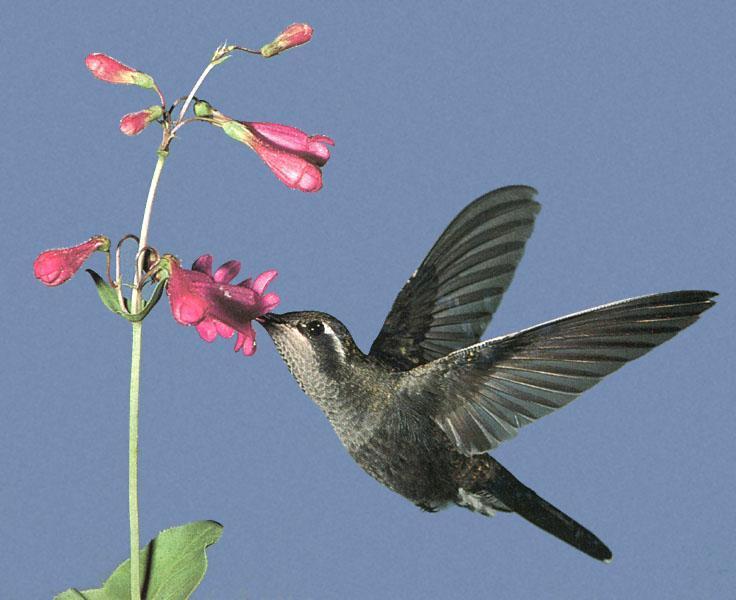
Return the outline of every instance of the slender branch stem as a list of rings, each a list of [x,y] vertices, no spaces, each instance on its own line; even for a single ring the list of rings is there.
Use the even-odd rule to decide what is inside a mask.
[[[130,600],[140,600],[140,575],[139,552],[140,544],[139,523],[138,488],[138,432],[139,410],[139,392],[141,353],[142,322],[132,322],[132,343],[131,368],[129,418],[129,507],[131,559],[130,566]]]
[[[145,249],[148,245],[148,234],[154,201],[161,173],[166,159],[166,155],[160,151],[151,181],[148,193],[139,239],[139,252]],[[142,274],[140,269],[136,265],[136,270],[134,278],[134,287],[131,298],[132,312],[135,313],[141,309],[141,292],[139,288],[140,279]]]
[[[177,120],[177,126],[182,121],[183,117],[192,101],[193,98],[200,87],[211,70],[218,64],[211,61],[205,68],[190,92],[180,110]]]

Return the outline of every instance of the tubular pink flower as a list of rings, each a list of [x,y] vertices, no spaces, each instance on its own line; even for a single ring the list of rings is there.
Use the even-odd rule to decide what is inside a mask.
[[[130,136],[136,135],[143,131],[149,124],[159,119],[163,114],[163,108],[159,105],[155,105],[146,109],[132,113],[129,113],[123,116],[120,121],[120,129],[123,134]]]
[[[334,141],[329,137],[321,135],[309,136],[304,132],[294,127],[280,124],[263,122],[244,122],[244,124],[261,138],[279,148],[302,156],[310,162],[318,166],[323,166],[330,159],[330,152],[326,144],[334,145]]]
[[[134,85],[145,88],[152,88],[155,86],[153,78],[145,73],[141,72],[118,61],[102,53],[92,53],[87,56],[85,60],[86,66],[95,77],[99,79],[110,83]]]
[[[263,294],[265,288],[276,275],[276,271],[267,271],[256,278],[257,286],[249,279],[235,285],[230,283],[240,272],[240,261],[230,261],[224,264],[212,276],[212,257],[204,254],[193,263],[192,270],[182,269],[175,259],[171,259],[171,273],[167,287],[172,313],[176,321],[184,325],[194,325],[202,339],[210,343],[219,336],[230,338],[237,332],[235,352],[242,350],[247,357],[255,352],[255,332],[251,324],[252,320],[272,310],[279,304],[279,298],[275,293]]]
[[[45,285],[51,287],[59,285],[70,279],[80,268],[93,252],[97,250],[108,252],[111,243],[106,236],[94,236],[85,242],[73,247],[47,250],[39,255],[34,262],[34,275]]]
[[[321,135],[308,136],[305,132],[293,127],[280,124],[259,122],[244,122],[229,120],[221,125],[226,134],[247,145],[256,152],[278,178],[290,188],[306,192],[316,192],[322,188],[322,168],[330,158],[330,152],[327,144],[334,145],[334,141],[329,137]]]
[[[261,55],[267,58],[274,56],[286,50],[306,43],[310,41],[313,34],[313,30],[311,26],[305,23],[294,23],[282,31],[271,43],[264,45],[261,49]]]

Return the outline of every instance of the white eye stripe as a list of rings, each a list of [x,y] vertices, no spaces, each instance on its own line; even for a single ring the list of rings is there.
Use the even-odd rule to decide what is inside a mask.
[[[335,332],[328,323],[323,322],[324,330],[323,336],[326,334],[331,336],[335,350],[340,356],[344,361],[345,357],[345,352],[342,343],[339,338]]]

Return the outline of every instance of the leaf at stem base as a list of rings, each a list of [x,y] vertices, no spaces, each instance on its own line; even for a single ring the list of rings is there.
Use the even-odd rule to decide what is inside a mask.
[[[140,551],[141,587],[141,597],[147,600],[187,600],[202,581],[207,568],[207,558],[205,549],[216,542],[222,534],[223,525],[207,520],[194,522],[164,530],[145,547]],[[130,598],[130,558],[117,567],[101,588],[80,591],[75,588],[70,589],[56,596],[54,600],[121,600]]]

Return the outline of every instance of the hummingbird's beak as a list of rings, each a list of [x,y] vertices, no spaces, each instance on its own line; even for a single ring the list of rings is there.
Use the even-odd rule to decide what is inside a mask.
[[[272,325],[283,324],[285,321],[280,315],[272,313],[268,313],[263,315],[256,318],[256,321],[266,328]]]

